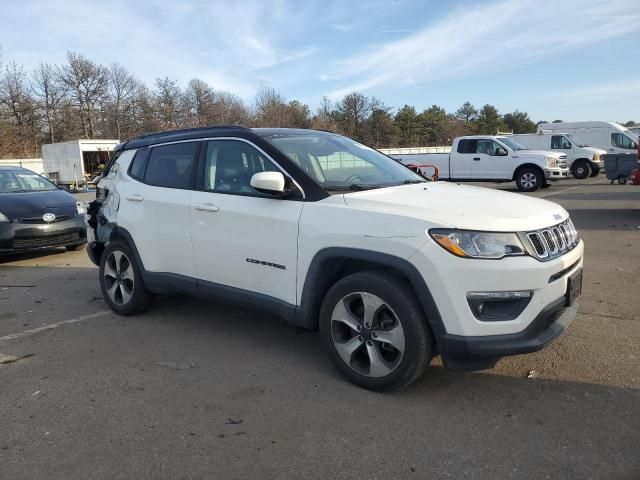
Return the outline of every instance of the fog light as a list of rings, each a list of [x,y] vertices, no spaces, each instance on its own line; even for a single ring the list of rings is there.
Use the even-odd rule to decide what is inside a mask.
[[[533,291],[501,291],[497,292],[468,292],[467,297],[468,303],[476,318],[483,321],[506,321],[515,319],[519,316],[529,303],[533,294]]]

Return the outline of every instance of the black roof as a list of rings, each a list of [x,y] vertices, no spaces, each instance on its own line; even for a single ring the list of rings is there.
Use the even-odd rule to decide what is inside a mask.
[[[282,135],[304,135],[311,131],[331,134],[333,132],[324,132],[320,130],[316,130],[289,128],[250,128],[239,125],[222,125],[220,126],[211,126],[151,133],[140,136],[120,144],[116,147],[114,151],[136,149],[161,143],[226,135],[245,136],[248,134],[256,134],[263,137]]]
[[[151,133],[130,140],[117,146],[116,150],[123,150],[135,149],[159,143],[169,142],[199,138],[205,138],[209,136],[217,136],[221,134],[232,134],[242,132],[244,133],[252,131],[250,128],[238,125],[224,125],[222,126],[211,126]]]

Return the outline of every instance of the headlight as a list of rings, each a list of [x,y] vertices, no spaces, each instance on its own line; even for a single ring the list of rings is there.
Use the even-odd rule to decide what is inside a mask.
[[[0,223],[6,223],[10,221],[8,217],[4,214],[1,211],[0,214]]]
[[[85,202],[81,202],[79,201],[77,202],[76,203],[77,213],[80,214],[86,214],[87,212],[87,206]]]
[[[545,157],[545,160],[550,167],[554,167],[557,166],[557,159],[554,157]]]
[[[599,161],[600,159],[600,154],[597,152],[593,154],[593,161]]]
[[[470,258],[498,259],[508,256],[516,256],[525,255],[525,249],[517,234],[513,233],[482,232],[461,230],[433,229],[428,232],[434,240],[443,248],[456,256]]]

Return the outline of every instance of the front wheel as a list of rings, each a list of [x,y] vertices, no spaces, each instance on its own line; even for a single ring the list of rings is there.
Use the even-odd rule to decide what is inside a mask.
[[[337,282],[325,296],[320,311],[320,332],[323,343],[337,369],[354,384],[373,391],[392,391],[400,389],[415,381],[424,371],[433,356],[433,341],[421,306],[407,282],[395,276],[380,271],[365,271],[350,275]]]
[[[527,167],[518,171],[516,175],[516,183],[520,191],[527,192],[532,192],[537,190],[546,182],[543,173],[538,169],[531,167]]]
[[[126,316],[141,313],[148,308],[153,297],[144,286],[139,268],[132,251],[124,242],[113,242],[106,247],[102,255],[99,269],[101,290],[105,301],[115,313]]]
[[[581,180],[586,178],[590,176],[592,172],[590,166],[584,161],[579,161],[574,164],[572,168],[572,173],[575,178]]]
[[[601,168],[597,166],[592,165],[591,167],[592,171],[591,172],[590,177],[595,177],[599,175],[601,171]]]

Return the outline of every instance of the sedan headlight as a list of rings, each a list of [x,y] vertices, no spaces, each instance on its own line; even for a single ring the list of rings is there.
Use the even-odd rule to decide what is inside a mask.
[[[85,202],[81,202],[79,201],[77,202],[76,203],[77,213],[80,214],[86,214],[87,212],[87,205]]]
[[[10,221],[8,217],[4,214],[1,211],[0,214],[0,223],[8,223]]]
[[[508,256],[518,256],[525,255],[525,249],[517,234],[513,233],[485,232],[448,229],[433,229],[429,231],[430,236],[443,248],[456,256],[468,258],[495,259],[499,259]]]
[[[557,159],[554,157],[545,157],[545,161],[546,161],[549,167],[556,167],[557,165]]]

